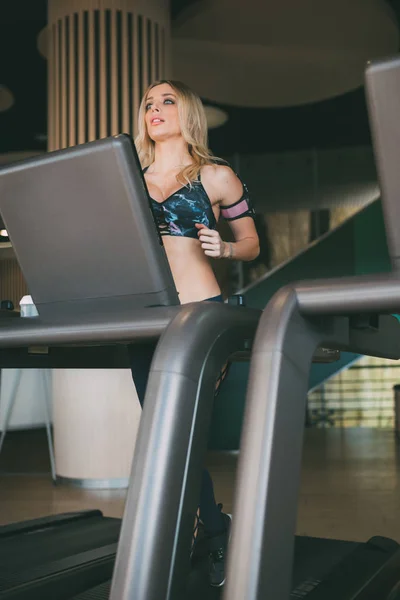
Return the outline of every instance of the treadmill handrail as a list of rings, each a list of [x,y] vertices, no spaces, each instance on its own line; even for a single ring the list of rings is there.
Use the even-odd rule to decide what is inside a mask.
[[[289,600],[301,465],[301,461],[308,378],[313,354],[319,344],[351,351],[355,346],[360,353],[373,354],[376,346],[380,356],[400,359],[400,324],[395,318],[382,320],[383,334],[379,330],[379,324],[370,330],[351,327],[351,318],[344,316],[336,316],[337,310],[355,312],[358,301],[359,312],[372,310],[378,313],[380,307],[388,308],[387,295],[390,280],[382,276],[380,285],[373,279],[364,279],[360,288],[359,279],[333,280],[342,294],[334,294],[329,306],[330,316],[324,309],[322,299],[330,296],[332,280],[324,290],[324,284],[318,281],[281,288],[272,298],[261,317],[253,347],[247,398],[240,448],[231,541],[228,557],[227,581],[223,596],[224,600],[266,600]],[[400,306],[400,284],[392,286],[391,307]],[[374,301],[364,301],[371,292]],[[387,352],[385,354],[385,340],[389,340]]]
[[[255,332],[262,311],[214,303],[198,303],[184,306],[168,326],[160,339],[153,360],[137,439],[111,591],[110,600],[170,600],[182,597],[189,564],[188,557],[200,490],[201,473],[207,445],[207,434],[212,412],[212,404],[218,372],[230,354],[247,347]]]
[[[370,128],[377,172],[382,195],[382,204],[388,249],[391,260],[393,270],[399,277],[400,267],[400,245],[399,226],[400,212],[398,200],[399,183],[400,183],[398,164],[398,130],[396,129],[399,115],[398,100],[400,85],[400,59],[398,54],[392,57],[374,60],[367,65],[365,71],[365,89]]]
[[[284,287],[295,290],[300,311],[304,315],[346,315],[368,313],[390,314],[400,312],[400,280],[394,273],[383,273],[385,274],[370,275],[301,281],[290,284]]]

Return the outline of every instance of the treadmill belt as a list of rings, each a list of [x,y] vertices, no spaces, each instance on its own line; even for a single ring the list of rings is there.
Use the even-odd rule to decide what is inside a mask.
[[[108,600],[110,592],[111,584],[111,580],[97,586],[80,594],[72,599],[70,600]]]
[[[342,560],[332,562],[331,569],[325,569],[321,563],[320,567],[324,569],[316,576],[318,570],[314,570],[314,564],[311,558],[312,554],[319,550],[312,540],[309,553],[305,548],[306,559],[302,567],[302,573],[300,581],[290,597],[294,599],[306,598],[310,600],[338,600],[388,600],[388,595],[400,578],[400,545],[392,539],[377,536],[372,538],[365,543],[348,544],[349,551],[342,545],[344,552]],[[330,544],[335,553],[335,549],[330,540],[325,540],[319,549],[324,552],[324,546]],[[343,543],[333,541],[334,545]],[[340,553],[340,545],[336,546]],[[311,567],[306,567],[309,561]],[[311,578],[306,574],[311,573]],[[314,561],[318,560],[315,555]]]
[[[218,600],[221,596],[223,588],[214,588],[209,585],[207,576],[208,566],[208,562],[207,545],[203,537],[201,526],[198,535],[198,541],[196,545],[196,552],[195,557],[192,563],[192,567],[187,581],[185,597],[189,600]],[[111,580],[73,597],[71,600],[108,600],[111,586]]]
[[[293,575],[293,587],[298,589],[290,597],[297,600],[306,596],[306,589],[310,590],[311,582],[318,582],[336,565],[349,554],[358,544],[356,543],[322,539],[297,537],[295,544],[295,565]],[[217,600],[221,598],[223,588],[213,588],[208,584],[207,573],[208,566],[207,549],[204,542],[201,538],[198,543],[194,564],[188,579],[187,592],[187,600]],[[73,600],[108,600],[111,585],[109,581],[74,597]]]
[[[359,543],[325,539],[302,537],[296,537],[295,548],[291,600],[339,600],[376,600],[376,595],[365,595],[365,585],[376,579],[381,590],[389,591],[398,580],[400,569],[400,552],[398,543],[384,538],[373,538],[366,543]],[[63,596],[53,590],[54,596],[45,596],[51,600],[61,598],[71,600],[109,600],[112,570],[115,557],[116,544],[113,545],[114,553],[110,550],[108,558],[108,574],[103,568],[91,578],[84,576],[77,587],[74,583],[66,587],[61,584],[57,590],[63,589]],[[208,567],[206,540],[200,538],[196,550],[191,571],[187,580],[185,597],[189,600],[217,600],[221,598],[223,588],[212,588],[208,583],[207,571]],[[27,600],[38,596],[26,596]],[[0,598],[7,597],[0,592]],[[390,563],[391,574],[387,568]],[[386,579],[382,585],[382,576]],[[21,598],[13,595],[9,598]]]
[[[302,598],[314,588],[328,573],[351,553],[360,544],[352,542],[319,538],[302,537],[296,537],[294,553],[294,565],[293,572],[291,600]]]
[[[24,599],[33,597],[33,593],[42,600],[68,598],[68,588],[73,592],[86,589],[90,583],[84,583],[84,578],[93,585],[111,576],[119,534],[121,521],[117,519],[103,517],[100,511],[85,511],[87,512],[61,515],[0,527],[0,598]]]
[[[90,589],[77,596],[70,600],[108,600],[110,592],[111,584],[111,580]]]

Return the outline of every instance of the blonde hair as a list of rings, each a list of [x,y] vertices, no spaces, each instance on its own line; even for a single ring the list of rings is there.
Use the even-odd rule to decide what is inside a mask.
[[[159,80],[150,85],[143,96],[139,110],[138,123],[138,134],[135,140],[136,147],[142,168],[148,167],[154,161],[155,153],[155,144],[148,134],[145,119],[147,99],[150,90],[159,85],[164,84],[170,85],[177,97],[178,112],[182,135],[187,144],[193,163],[183,168],[177,177],[177,181],[184,185],[190,185],[198,176],[200,170],[203,165],[211,165],[221,161],[218,157],[213,156],[208,147],[208,132],[206,116],[203,105],[199,96],[183,83],[175,80]]]

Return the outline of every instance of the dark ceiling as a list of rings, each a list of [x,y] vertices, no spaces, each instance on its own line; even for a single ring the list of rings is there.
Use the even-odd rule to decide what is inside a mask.
[[[229,114],[228,124],[210,132],[210,145],[216,154],[225,155],[234,153],[269,152],[311,148],[323,148],[370,144],[368,121],[363,88],[355,91],[330,100],[296,108],[274,109],[254,109],[223,107]],[[28,3],[17,0],[12,1],[3,0],[0,10],[0,82],[14,91],[15,105],[6,112],[0,113],[0,153],[23,150],[45,150],[47,100],[46,95],[46,62],[37,51],[37,35],[46,23],[47,0],[32,0]],[[204,0],[171,0],[171,14],[173,19],[189,5]],[[400,0],[387,0],[396,13],[400,26]]]

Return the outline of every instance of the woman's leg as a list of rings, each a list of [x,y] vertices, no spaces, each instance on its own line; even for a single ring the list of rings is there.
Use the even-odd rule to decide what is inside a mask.
[[[207,469],[203,469],[199,506],[200,518],[203,523],[205,533],[208,537],[212,537],[225,531],[226,527],[221,511],[215,500],[213,484],[209,471]]]
[[[128,352],[130,361],[132,376],[135,386],[140,405],[143,406],[148,379],[152,360],[156,345],[153,341],[139,345],[128,345]]]
[[[208,540],[208,549],[209,553],[208,566],[209,581],[212,586],[219,587],[225,583],[225,571],[226,553],[229,539],[231,522],[231,516],[222,512],[222,505],[217,505],[214,494],[213,483],[208,470],[203,469],[199,508],[199,515],[204,527],[204,532]]]

